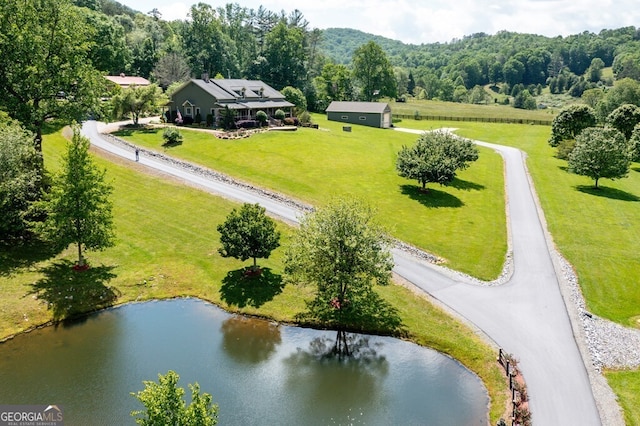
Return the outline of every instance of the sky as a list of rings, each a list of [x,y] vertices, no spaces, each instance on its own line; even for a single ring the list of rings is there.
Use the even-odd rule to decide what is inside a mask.
[[[640,5],[637,0],[433,0],[306,0],[295,2],[288,2],[273,0],[239,0],[235,1],[197,0],[117,0],[133,9],[145,13],[157,8],[165,20],[186,19],[190,6],[200,1],[211,4],[215,8],[231,3],[237,3],[250,9],[257,9],[260,5],[274,12],[284,10],[287,14],[297,7],[309,23],[309,28],[351,28],[413,44],[446,42],[479,32],[494,34],[502,30],[543,35],[550,37],[571,35],[586,31],[598,33],[603,29],[613,29],[629,26],[640,27]]]

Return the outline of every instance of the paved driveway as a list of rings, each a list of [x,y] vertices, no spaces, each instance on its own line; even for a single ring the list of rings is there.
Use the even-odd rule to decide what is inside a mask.
[[[585,366],[578,349],[561,293],[544,231],[525,168],[522,151],[512,148],[480,142],[475,142],[499,151],[505,161],[510,232],[514,263],[514,273],[505,285],[487,287],[479,286],[470,282],[463,277],[417,259],[402,251],[394,250],[395,272],[433,296],[475,325],[505,350],[518,358],[529,390],[531,411],[535,425],[601,425]],[[159,160],[141,155],[140,163],[197,184],[209,190],[243,202],[260,203],[269,211],[290,221],[297,221],[302,213],[289,206],[282,205],[267,197],[248,192],[233,185],[209,179]],[[133,152],[114,145],[100,136],[94,122],[86,122],[82,130],[94,145],[133,161],[135,157]],[[395,129],[415,133],[423,132],[405,129]]]

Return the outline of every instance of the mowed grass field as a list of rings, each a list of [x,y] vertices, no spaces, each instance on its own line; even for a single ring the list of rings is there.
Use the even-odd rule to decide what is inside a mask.
[[[502,268],[507,250],[502,157],[491,150],[480,148],[480,159],[461,172],[451,186],[428,185],[429,192],[421,193],[418,182],[400,178],[395,170],[396,155],[402,146],[414,144],[419,135],[352,125],[352,132],[343,132],[341,123],[330,122],[320,115],[314,115],[314,121],[320,125],[320,129],[302,128],[294,132],[264,132],[244,139],[224,140],[207,133],[180,129],[185,139],[181,145],[167,149],[167,154],[209,167],[244,181],[285,194],[320,207],[334,197],[353,197],[365,200],[377,209],[382,222],[393,236],[422,248],[445,259],[447,266],[486,280],[496,279]],[[153,150],[163,151],[162,128],[149,131],[126,131],[119,134],[127,140]]]
[[[640,164],[634,163],[627,178],[613,181],[601,180],[599,190],[593,190],[593,182],[587,178],[571,174],[566,171],[566,161],[555,158],[555,150],[546,144],[551,130],[546,127],[523,125],[497,125],[485,126],[474,123],[458,123],[460,135],[481,140],[518,147],[528,153],[527,163],[534,180],[550,231],[558,248],[576,269],[588,309],[595,314],[630,327],[640,328]],[[627,425],[640,425],[640,370],[630,371],[610,371],[605,373],[609,383],[616,393],[623,408]]]
[[[640,165],[634,163],[628,178],[614,181],[603,180],[599,191],[591,190],[593,182],[586,178],[566,173],[566,162],[555,158],[555,152],[547,143],[551,128],[544,126],[463,122],[444,122],[404,120],[396,126],[425,130],[446,127],[456,127],[461,136],[517,147],[527,152],[527,163],[533,178],[549,228],[560,251],[576,268],[589,311],[627,326],[640,327],[640,213]],[[640,372],[636,371],[606,372],[607,378],[617,394],[625,411],[626,424],[640,425],[640,393],[633,390],[640,388]],[[447,110],[447,115],[478,117],[479,111],[489,117],[494,117],[498,108],[463,106],[468,112],[457,109],[453,111]],[[437,108],[424,114],[444,115],[441,109]],[[502,112],[513,118],[514,108]],[[430,240],[425,246],[435,252]],[[527,112],[524,118],[534,118]]]
[[[215,228],[237,204],[183,185],[161,176],[146,174],[130,161],[126,166],[97,157],[99,167],[107,169],[107,178],[113,185],[114,214],[117,245],[102,252],[86,253],[92,268],[84,273],[71,272],[70,267],[75,260],[75,246],[56,256],[44,250],[3,248],[0,275],[0,336],[9,336],[57,317],[62,319],[66,313],[91,309],[91,299],[97,292],[118,294],[115,303],[187,296],[199,297],[217,304],[229,311],[261,316],[284,322],[293,322],[294,316],[305,309],[304,300],[312,294],[313,289],[301,286],[280,286],[283,252],[294,230],[280,222],[277,227],[282,233],[281,247],[267,260],[259,260],[259,264],[268,270],[268,280],[258,285],[237,280],[238,270],[252,263],[223,258],[217,252],[220,237]],[[495,350],[487,345],[468,327],[453,319],[428,301],[398,284],[378,288],[381,295],[397,309],[405,327],[405,337],[454,357],[481,377],[491,396],[491,424],[504,414],[507,403],[506,381],[495,361]],[[44,137],[45,164],[50,171],[56,169],[65,145],[64,137],[57,133]],[[35,287],[45,291],[34,294]]]
[[[417,111],[421,117],[438,116],[465,118],[482,118],[486,119],[505,118],[517,120],[538,120],[551,121],[559,111],[557,108],[551,108],[535,110],[528,110],[513,108],[512,106],[495,103],[484,105],[428,100],[424,100],[408,99],[408,102],[396,102],[392,100],[389,102],[394,115],[403,115],[413,117]],[[504,96],[495,94],[496,99]],[[427,120],[418,120],[424,122]]]

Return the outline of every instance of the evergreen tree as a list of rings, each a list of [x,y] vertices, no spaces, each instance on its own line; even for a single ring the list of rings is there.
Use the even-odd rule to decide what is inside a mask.
[[[85,267],[84,250],[102,250],[114,245],[114,239],[112,209],[112,204],[109,198],[113,188],[105,180],[106,170],[99,170],[93,161],[89,153],[89,140],[81,135],[78,128],[76,127],[64,157],[61,171],[55,176],[50,198],[47,202],[48,217],[43,227],[44,234],[60,251],[66,248],[71,244],[76,244],[78,257],[77,267]]]

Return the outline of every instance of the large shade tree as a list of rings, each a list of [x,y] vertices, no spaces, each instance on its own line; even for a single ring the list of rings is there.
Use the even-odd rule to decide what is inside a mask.
[[[161,88],[154,84],[146,86],[131,86],[123,90],[113,97],[112,102],[115,115],[118,116],[125,114],[130,114],[133,122],[137,126],[140,116],[145,113],[157,110],[160,105],[166,103],[167,97],[163,93]]]
[[[552,133],[548,143],[554,147],[558,146],[562,141],[569,139],[575,139],[580,132],[586,128],[595,126],[597,119],[595,111],[589,106],[582,104],[575,104],[564,109],[552,120]]]
[[[360,86],[361,94],[364,101],[373,101],[383,96],[395,97],[397,93],[397,85],[392,66],[384,50],[376,42],[371,41],[359,47],[353,54],[353,76]]]
[[[623,133],[627,139],[630,139],[635,127],[640,121],[640,107],[632,104],[625,104],[612,111],[607,117],[607,124]]]
[[[221,246],[218,251],[224,257],[233,257],[244,261],[253,258],[253,271],[257,270],[257,258],[269,258],[272,251],[279,247],[280,232],[276,230],[275,222],[265,214],[266,209],[258,204],[245,203],[239,209],[233,209],[222,224],[218,225],[217,229],[220,235]]]
[[[389,284],[393,262],[389,249],[391,244],[381,227],[375,223],[373,209],[357,201],[335,201],[327,206],[305,216],[286,254],[285,267],[286,280],[293,283],[310,285],[316,288],[315,297],[307,303],[308,311],[302,318],[339,330],[393,330],[401,323],[394,311],[375,292],[374,286]]]
[[[413,147],[404,146],[398,154],[396,166],[399,175],[404,178],[417,180],[425,190],[427,183],[431,182],[443,185],[451,182],[455,177],[458,170],[466,169],[470,163],[478,159],[478,151],[473,142],[458,137],[448,132],[440,131],[423,133]]]
[[[59,173],[55,176],[49,200],[47,204],[48,217],[43,226],[44,235],[60,250],[64,249],[74,243],[77,247],[78,261],[76,266],[85,267],[83,252],[87,250],[102,250],[114,245],[114,238],[112,208],[112,203],[109,197],[112,192],[112,186],[105,181],[106,170],[100,170],[89,155],[89,140],[81,135],[79,129],[76,127],[63,159],[62,167]]]
[[[32,236],[31,223],[42,219],[40,210],[36,208],[38,202],[43,196],[46,185],[43,177],[40,157],[33,145],[33,135],[16,122],[8,119],[0,112],[0,241],[7,242]]]
[[[617,179],[626,177],[629,170],[631,157],[626,139],[622,133],[612,128],[594,128],[584,129],[577,137],[575,148],[569,156],[568,164],[570,172],[580,175],[589,177],[595,181],[595,188],[598,188],[598,183],[600,178]]]
[[[93,30],[79,11],[69,0],[3,0],[0,5],[0,106],[35,134],[34,144],[37,151],[41,152],[42,131],[47,119],[58,118],[66,121],[79,120],[98,105],[99,95],[105,80],[92,66],[91,55]]]

